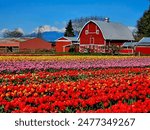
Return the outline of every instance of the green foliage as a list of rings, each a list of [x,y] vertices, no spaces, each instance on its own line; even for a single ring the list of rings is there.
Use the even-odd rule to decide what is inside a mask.
[[[66,28],[66,30],[64,34],[64,36],[69,37],[74,37],[75,36],[74,31],[72,25],[72,21],[70,20]]]
[[[119,53],[120,47],[116,45],[111,45],[109,48],[111,52],[112,55],[118,55]]]
[[[3,33],[3,36],[6,38],[15,38],[22,37],[23,36],[23,32],[22,32],[18,29],[14,29],[16,30],[10,31],[8,30]]]
[[[138,20],[137,24],[138,32],[138,36],[141,40],[142,37],[150,37],[150,7],[149,10],[145,11],[142,17]]]
[[[4,111],[4,105],[0,106],[0,113],[3,113]]]

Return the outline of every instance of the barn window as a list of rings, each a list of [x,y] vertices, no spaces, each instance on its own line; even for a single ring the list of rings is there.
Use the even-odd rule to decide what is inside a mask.
[[[99,34],[99,30],[96,30],[96,34]]]
[[[87,30],[85,30],[85,34],[88,35],[89,31]]]

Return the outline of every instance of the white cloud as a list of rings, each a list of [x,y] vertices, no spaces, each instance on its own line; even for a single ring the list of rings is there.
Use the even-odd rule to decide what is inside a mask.
[[[22,28],[17,28],[16,30],[24,34],[24,32]]]
[[[4,37],[3,36],[3,33],[9,30],[7,29],[3,29],[1,30],[0,31],[0,38]]]
[[[137,31],[137,28],[132,26],[128,26],[128,27],[132,32]]]
[[[44,32],[48,32],[52,31],[63,32],[65,31],[65,28],[59,28],[54,26],[44,25],[40,27],[38,27],[32,32],[36,32],[37,33],[39,31],[43,33]]]

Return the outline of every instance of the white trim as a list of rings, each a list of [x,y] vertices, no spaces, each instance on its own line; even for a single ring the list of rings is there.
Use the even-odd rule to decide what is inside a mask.
[[[100,46],[101,47],[105,45],[92,44],[80,44],[80,46],[85,46],[89,45],[87,46],[91,45]]]
[[[63,41],[61,42],[66,41],[71,41],[71,42],[73,41],[68,38],[64,36],[62,37],[61,37],[55,40],[56,42],[59,41]],[[60,39],[63,38],[67,40],[58,40]],[[78,40],[79,39],[75,40],[78,41]]]
[[[90,44],[94,44],[95,40],[94,37],[90,37]]]
[[[64,46],[63,47],[63,52],[65,52],[65,50],[66,46],[72,45],[73,44],[69,44]]]
[[[56,41],[62,41],[60,40],[58,39],[65,38],[66,40],[70,40],[68,39],[67,38],[63,36],[64,37],[61,37],[55,40]]]
[[[62,46],[65,47],[70,45],[71,46],[73,44],[70,44]]]
[[[98,36],[100,33],[100,32],[97,28],[96,33]]]
[[[89,32],[89,34],[96,34],[96,32]]]
[[[88,35],[89,34],[89,30],[85,30],[85,35]]]
[[[55,42],[73,42],[70,40],[58,40]]]
[[[74,45],[80,45],[80,43],[78,42],[76,43],[71,43]]]

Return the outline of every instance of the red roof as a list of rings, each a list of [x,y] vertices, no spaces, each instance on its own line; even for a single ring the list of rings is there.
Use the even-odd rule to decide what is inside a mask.
[[[19,46],[19,42],[14,41],[10,40],[6,40],[2,39],[4,40],[0,40],[0,47],[11,46],[11,47],[14,46]]]

